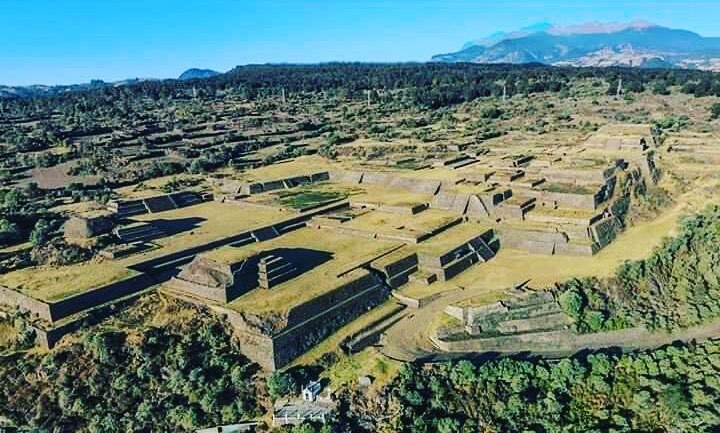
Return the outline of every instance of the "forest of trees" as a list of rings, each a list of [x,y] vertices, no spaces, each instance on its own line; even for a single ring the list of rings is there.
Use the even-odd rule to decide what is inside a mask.
[[[385,427],[390,431],[413,433],[528,432],[598,432],[716,432],[720,426],[720,343],[710,342],[704,344],[669,347],[650,352],[627,355],[601,353],[556,361],[502,359],[476,365],[468,361],[438,364],[426,367],[406,365],[393,385],[390,408]]]
[[[508,95],[561,91],[578,79],[595,78],[605,81],[610,92],[615,92],[620,77],[626,92],[639,92],[647,89],[663,94],[669,86],[680,86],[682,92],[699,96],[720,95],[720,77],[710,72],[670,69],[590,68],[561,68],[538,65],[490,65],[433,63],[379,64],[353,63],[331,63],[316,65],[260,65],[240,66],[225,74],[206,79],[182,81],[178,80],[144,81],[123,86],[108,86],[56,95],[27,98],[7,99],[0,101],[0,114],[5,122],[15,117],[43,116],[55,112],[65,113],[75,127],[90,130],[98,128],[97,119],[121,118],[127,122],[137,122],[151,118],[153,109],[166,107],[171,100],[213,99],[221,92],[231,92],[251,101],[279,95],[282,89],[290,93],[314,93],[364,100],[368,90],[375,92],[374,98],[394,98],[392,91],[402,90],[407,93],[403,99],[406,103],[429,108],[435,108],[473,100],[479,97],[503,95],[503,86]],[[40,129],[37,135],[45,141],[60,140],[63,133],[49,129]]]
[[[652,330],[666,330],[697,325],[720,316],[720,223],[720,206],[712,205],[701,213],[687,217],[681,221],[677,236],[667,239],[646,259],[626,262],[618,270],[613,278],[603,279],[594,278],[576,279],[558,285],[559,301],[563,310],[576,320],[576,325],[579,332],[590,332],[642,325]]]
[[[39,432],[71,431],[75,432],[190,431],[200,427],[233,423],[262,414],[259,403],[265,385],[253,379],[258,367],[242,356],[223,324],[214,318],[194,310],[192,315],[162,326],[149,326],[95,329],[88,331],[77,341],[45,354],[26,354],[22,352],[0,358],[0,414],[20,425],[34,428]],[[157,296],[144,301],[149,304],[157,303]],[[164,314],[181,315],[177,309]],[[129,323],[140,319],[130,317]]]

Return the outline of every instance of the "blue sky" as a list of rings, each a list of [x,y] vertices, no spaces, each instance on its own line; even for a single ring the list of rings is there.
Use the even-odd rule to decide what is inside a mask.
[[[108,81],[139,77],[175,77],[189,67],[202,67],[225,71],[239,64],[276,62],[369,61],[426,61],[434,54],[457,50],[464,42],[485,36],[497,30],[511,30],[542,21],[563,25],[592,21],[624,21],[644,19],[666,26],[692,30],[707,36],[720,36],[720,1],[572,1],[496,0],[492,1],[444,0],[161,0],[3,0],[0,4],[0,84],[14,85],[75,83],[97,78]]]

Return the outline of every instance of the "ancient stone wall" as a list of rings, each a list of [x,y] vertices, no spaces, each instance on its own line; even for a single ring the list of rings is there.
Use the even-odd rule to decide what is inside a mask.
[[[549,207],[556,207],[577,209],[590,210],[595,210],[599,203],[596,194],[580,194],[564,193],[544,191],[538,191],[534,193],[530,190],[529,194],[534,195],[538,200],[542,204]]]
[[[599,249],[596,244],[570,243],[559,243],[555,245],[555,254],[561,255],[580,256],[585,256],[590,257],[597,253]]]
[[[306,321],[301,325],[288,330],[273,338],[275,367],[278,368],[286,365],[326,337],[347,323],[388,299],[388,291],[380,284],[376,284],[333,306]]]
[[[296,314],[297,318],[289,321],[287,328],[273,336],[265,335],[249,323],[242,314],[226,309],[218,309],[227,315],[229,321],[235,329],[239,339],[241,351],[249,358],[261,365],[264,369],[272,371],[286,365],[345,324],[386,300],[388,296],[388,290],[375,279],[365,280],[353,291],[345,291],[345,297],[320,297],[320,302],[312,301],[313,305]]]
[[[231,299],[229,295],[226,287],[211,287],[180,279],[176,277],[170,280],[167,284],[168,288],[203,299],[223,303],[230,302]]]
[[[358,269],[339,279],[339,285],[332,290],[326,293],[293,308],[288,312],[287,319],[287,327],[292,327],[347,299],[380,283],[377,278],[364,269]]]
[[[470,194],[462,194],[450,192],[441,192],[434,196],[431,202],[431,208],[445,210],[462,215],[466,213],[470,199]]]
[[[50,303],[51,321],[56,321],[74,314],[97,306],[144,290],[155,284],[151,278],[144,274],[140,274],[135,276],[70,297],[51,304]]]
[[[64,225],[64,236],[67,238],[91,238],[103,234],[109,233],[114,228],[114,220],[109,216],[88,217],[78,216],[72,216]]]
[[[38,317],[49,322],[52,321],[52,317],[49,304],[18,292],[6,287],[0,286],[0,303],[29,312]]]
[[[341,170],[337,171],[331,171],[329,174],[330,181],[343,183],[358,184],[363,180],[364,173],[355,171],[348,171]]]

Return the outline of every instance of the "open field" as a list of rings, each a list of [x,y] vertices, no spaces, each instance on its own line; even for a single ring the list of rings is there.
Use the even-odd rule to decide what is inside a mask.
[[[132,276],[137,273],[119,264],[101,260],[61,267],[44,266],[26,268],[8,274],[0,275],[0,284],[37,299],[50,302],[57,301],[82,292],[104,285],[119,281]]]
[[[296,213],[287,211],[256,209],[249,209],[230,203],[206,202],[194,206],[176,209],[156,214],[146,214],[133,217],[137,221],[151,222],[162,230],[172,235],[153,241],[163,247],[150,253],[131,257],[126,259],[133,262],[153,256],[171,253],[190,247],[225,238],[248,230],[273,224],[292,217]]]
[[[477,237],[489,231],[490,227],[482,224],[470,222],[466,222],[454,226],[429,239],[418,246],[418,253],[423,254],[427,254],[435,256],[444,254]]]
[[[344,224],[345,226],[366,231],[387,234],[413,233],[418,234],[426,233],[446,225],[458,218],[447,212],[434,209],[430,209],[415,215],[400,215],[376,211],[367,213],[356,218]]]
[[[306,175],[318,172],[327,171],[333,169],[336,165],[319,156],[302,156],[289,161],[284,161],[237,174],[238,178],[246,182],[260,181],[264,181],[302,175]]]
[[[391,189],[386,186],[369,184],[360,184],[358,189],[362,192],[351,197],[352,202],[367,203],[378,205],[399,206],[410,206],[427,203],[431,201],[433,195],[427,194],[415,193],[398,189]]]

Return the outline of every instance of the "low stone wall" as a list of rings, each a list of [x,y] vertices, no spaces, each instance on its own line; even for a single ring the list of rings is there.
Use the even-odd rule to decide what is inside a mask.
[[[468,201],[466,212],[468,216],[476,218],[490,217],[494,213],[495,205],[492,196],[485,197],[478,195],[471,195]]]
[[[414,251],[402,249],[396,253],[396,258],[386,263],[380,264],[378,260],[371,262],[370,267],[384,274],[388,278],[406,271],[409,268],[417,267],[418,263],[418,259],[417,255]]]
[[[52,317],[49,304],[18,292],[6,287],[0,286],[0,303],[15,308],[28,312],[40,318],[49,322],[52,322]]]
[[[307,306],[301,311],[296,309],[296,318],[288,321],[288,326],[282,331],[274,335],[266,335],[248,323],[247,319],[240,313],[215,306],[216,310],[226,315],[229,321],[236,331],[242,353],[250,359],[256,362],[266,370],[273,371],[286,365],[323,339],[360,315],[385,301],[388,297],[387,289],[375,279],[362,281],[361,287],[354,287],[355,291],[345,292],[345,298],[333,296],[317,298],[311,302],[315,306]]]
[[[362,182],[364,173],[355,171],[345,171],[342,170],[338,171],[330,171],[329,176],[330,180],[334,182],[358,184]]]
[[[577,225],[586,227],[603,218],[601,212],[591,217],[586,217],[578,218],[580,217],[560,216],[544,214],[537,212],[531,212],[526,215],[525,220],[546,223],[562,224]]]
[[[318,314],[330,307],[343,301],[380,283],[377,278],[364,269],[356,269],[340,279],[341,283],[332,290],[326,293],[300,305],[294,307],[288,312],[287,319],[287,328],[292,327],[297,325],[305,320]]]
[[[200,298],[225,304],[231,301],[227,288],[218,288],[206,286],[184,280],[174,277],[166,284],[169,289]]]
[[[503,321],[497,324],[497,331],[503,334],[511,334],[532,332],[541,329],[557,329],[565,326],[569,326],[573,320],[563,312],[556,312],[548,314],[518,319],[512,319]]]
[[[50,304],[51,320],[53,322],[80,312],[97,306],[144,290],[155,284],[151,278],[143,274],[135,276],[70,297],[54,303]]]
[[[392,291],[392,296],[400,303],[410,308],[418,309],[423,308],[432,302],[440,297],[442,293],[435,294],[421,298],[414,298],[406,296],[396,291]]]
[[[144,290],[153,285],[153,281],[145,275],[141,274],[111,284],[94,289],[54,302],[47,302],[36,299],[5,287],[0,287],[0,303],[26,311],[48,322],[53,323],[72,315],[97,306]]]
[[[395,177],[389,185],[392,188],[402,189],[417,193],[421,193],[433,195],[439,191],[442,185],[442,182],[438,180],[409,178],[401,177]]]
[[[393,173],[385,172],[358,172],[354,171],[338,170],[329,173],[329,180],[336,182],[358,184],[381,185],[393,189],[400,189],[420,194],[424,194],[435,195],[440,189],[443,183],[439,180],[427,179],[421,179],[397,176]]]
[[[399,205],[386,205],[386,204],[352,200],[350,201],[352,207],[372,209],[383,212],[404,215],[415,215],[427,209],[428,205],[424,203],[403,206]]]
[[[620,230],[619,225],[615,217],[610,217],[598,222],[589,228],[593,236],[593,240],[597,243],[599,248],[603,248],[611,243],[617,236]]]
[[[574,334],[570,331],[566,330],[551,331],[511,335],[499,337],[483,338],[475,338],[457,341],[447,341],[437,338],[432,340],[439,349],[446,352],[470,352],[499,351],[513,349],[519,346],[524,347],[543,347],[549,350],[552,348],[558,348],[559,342],[563,342],[572,338]]]
[[[604,184],[608,178],[612,176],[615,170],[614,167],[608,168],[588,170],[576,170],[564,168],[548,168],[539,171],[539,175],[546,179],[547,181],[555,183],[575,184],[584,185],[597,185]]]
[[[35,325],[31,327],[36,332],[36,344],[42,348],[47,349],[51,349],[64,337],[88,326],[95,325],[99,323],[103,320],[117,313],[119,308],[124,308],[131,305],[149,291],[140,291],[91,311],[80,315],[72,320],[64,321],[60,325],[40,326]]]
[[[326,181],[331,179],[331,176],[329,172],[318,172],[313,174],[295,176],[267,181],[241,185],[238,190],[240,194],[246,195],[250,195],[278,190],[292,188],[304,184]]]
[[[564,232],[548,232],[501,227],[498,231],[502,247],[517,249],[539,254],[551,255],[553,254],[579,256],[592,256],[600,250],[600,246],[595,243],[589,236],[587,229],[571,233],[572,237]]]
[[[584,256],[589,257],[595,255],[600,249],[594,244],[590,244],[560,243],[555,245],[555,254],[561,255],[580,256]]]
[[[284,366],[305,352],[320,341],[351,321],[387,300],[389,292],[380,284],[376,284],[360,292],[329,309],[324,310],[316,316],[291,329],[287,330],[273,339],[274,347],[274,359],[276,368]]]
[[[595,210],[600,202],[598,199],[597,194],[578,194],[542,191],[538,191],[534,193],[530,190],[529,194],[534,195],[540,203],[550,207],[556,207],[587,210]]]
[[[445,210],[462,215],[466,213],[471,196],[468,194],[463,194],[448,192],[441,192],[434,196],[431,202],[431,208]]]
[[[397,179],[393,174],[381,172],[365,172],[362,177],[362,184],[379,185],[388,186]]]

